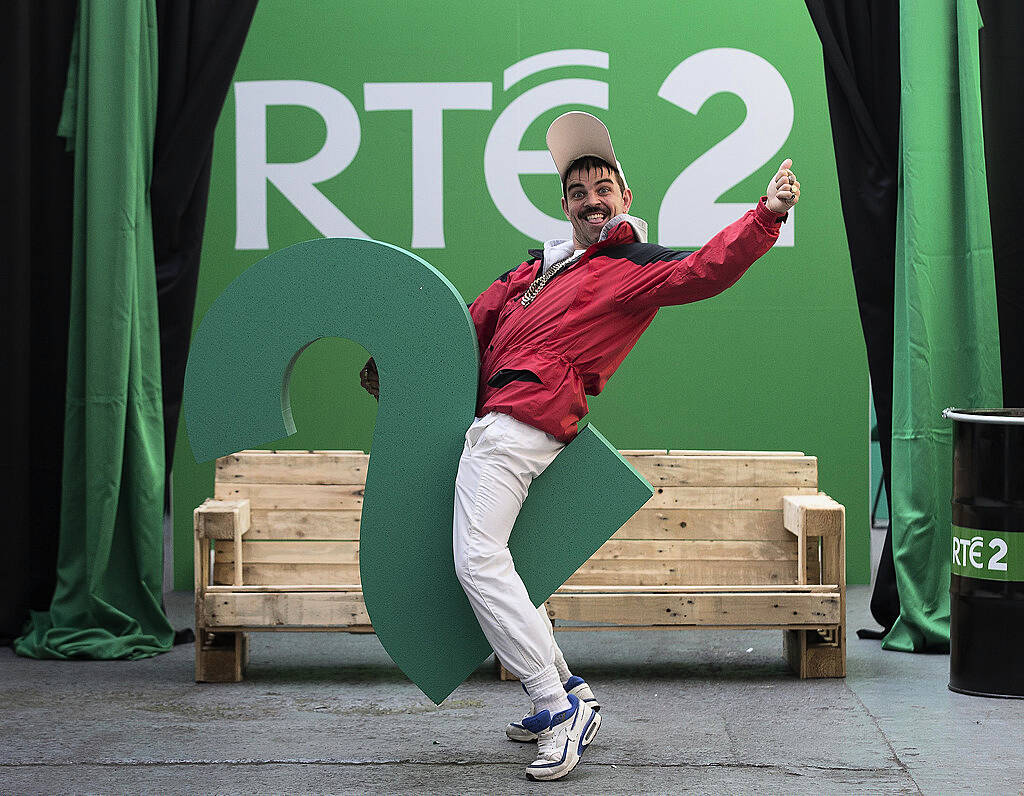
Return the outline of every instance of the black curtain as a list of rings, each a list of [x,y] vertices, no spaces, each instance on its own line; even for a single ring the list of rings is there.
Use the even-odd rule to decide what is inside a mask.
[[[894,279],[900,91],[899,36],[899,5],[889,0],[805,0],[822,44],[827,95],[834,143],[841,200],[877,418],[884,480],[887,498],[890,494],[894,312]],[[899,616],[899,599],[894,572],[891,529],[886,534],[870,607],[875,620],[887,631]]]
[[[1018,228],[1017,205],[1020,200],[1020,185],[1024,175],[1024,115],[1020,96],[1024,79],[1024,4],[1002,0],[981,0],[979,4],[984,24],[980,38],[981,82],[987,180],[994,253],[1002,367],[1004,407],[1024,407],[1024,241]]]
[[[0,367],[5,388],[0,392],[7,439],[0,462],[3,513],[0,522],[0,641],[6,643],[19,634],[30,609],[48,609],[56,581],[56,557],[60,508],[72,224],[73,157],[56,133],[64,91],[76,8],[65,0],[18,0],[0,4],[0,139],[6,200],[0,219],[0,235],[5,251],[0,260]]]
[[[876,409],[886,494],[890,491],[893,342],[893,295],[900,89],[898,4],[881,0],[805,0],[823,46],[826,83],[842,203]],[[1019,185],[1024,175],[1024,110],[1020,101],[1020,87],[1024,82],[1024,50],[1019,46],[1024,34],[1024,4],[992,0],[978,0],[984,24],[980,37],[982,103],[985,151],[999,321],[1004,407],[1024,407],[1024,241],[1016,228]],[[899,614],[890,529],[886,536],[871,602],[872,615],[887,631]],[[880,635],[862,631],[863,637]]]
[[[4,511],[0,534],[4,552],[0,573],[0,644],[19,635],[30,609],[48,609],[56,581],[56,552],[59,530],[70,276],[74,160],[57,133],[77,6],[64,0],[15,0],[0,5],[0,102],[5,110],[0,127],[0,151],[5,155],[8,204],[0,218],[6,248],[0,286],[0,370],[9,386],[2,393],[10,433],[0,461]],[[214,129],[256,6],[256,0],[157,0],[159,48],[159,85],[157,123],[151,191],[159,305],[167,467],[170,474],[194,304],[209,183]]]
[[[165,451],[164,512],[169,513],[171,506],[172,467],[199,272],[215,128],[256,7],[257,0],[156,0],[158,27],[158,98],[151,197],[158,302]],[[187,643],[195,639],[190,629],[176,631],[175,643]]]
[[[258,0],[157,0],[159,61],[159,90],[151,195],[159,309],[166,466],[165,507],[169,506],[171,471],[194,308],[210,176],[214,131]]]

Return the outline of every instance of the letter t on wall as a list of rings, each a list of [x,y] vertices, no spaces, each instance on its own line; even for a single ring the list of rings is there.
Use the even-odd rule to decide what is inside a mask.
[[[443,248],[445,244],[443,218],[443,130],[442,115],[444,110],[492,110],[492,84],[487,82],[448,82],[442,83],[364,83],[364,102],[366,111],[387,110],[409,110],[412,114],[412,171],[413,215],[412,248]]]

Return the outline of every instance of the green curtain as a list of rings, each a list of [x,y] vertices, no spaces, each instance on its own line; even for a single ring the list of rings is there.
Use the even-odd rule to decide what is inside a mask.
[[[990,407],[1001,405],[1001,377],[993,261],[982,130],[978,31],[982,23],[976,0],[900,0],[901,150],[897,217],[892,464],[893,554],[901,607],[900,616],[884,640],[884,649],[934,653],[948,650],[951,540],[952,427],[940,414],[945,407]]]
[[[74,225],[61,520],[56,589],[49,612],[33,612],[24,635],[14,643],[17,654],[40,658],[138,659],[169,650],[174,633],[162,609],[162,519],[164,458],[157,302],[149,194],[157,96],[157,40],[155,0],[80,0],[59,134],[75,152]]]

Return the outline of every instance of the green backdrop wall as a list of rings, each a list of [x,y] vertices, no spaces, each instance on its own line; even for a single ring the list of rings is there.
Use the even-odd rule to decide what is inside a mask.
[[[778,245],[726,293],[705,302],[663,310],[600,397],[591,400],[591,418],[616,447],[800,450],[819,457],[819,485],[848,507],[848,579],[865,584],[869,578],[867,369],[840,209],[819,42],[802,3],[768,5],[710,0],[634,4],[592,3],[585,8],[541,2],[494,4],[453,0],[439,4],[262,1],[257,10],[217,132],[195,323],[230,281],[270,251],[321,235],[365,235],[412,250],[443,272],[470,301],[500,274],[527,258],[526,250],[563,230],[558,179],[544,149],[544,131],[556,115],[573,108],[592,110],[607,123],[635,199],[632,212],[648,220],[653,243],[693,249],[755,202],[784,156],[792,157],[804,194]],[[377,404],[357,384],[366,353],[350,341],[331,339],[314,343],[298,360],[290,387],[297,433],[267,448],[369,449]],[[214,465],[196,465],[181,424],[174,466],[175,588],[192,588],[192,509],[212,493]]]

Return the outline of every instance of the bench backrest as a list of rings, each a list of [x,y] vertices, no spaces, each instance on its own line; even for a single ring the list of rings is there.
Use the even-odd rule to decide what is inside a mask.
[[[249,585],[347,585],[359,583],[359,528],[368,455],[360,451],[245,451],[217,459],[214,497],[218,499],[249,499],[251,511],[250,527],[242,543],[243,583]],[[233,562],[231,545],[217,543],[213,584],[232,584]]]
[[[567,582],[574,585],[621,586],[784,584],[797,583],[797,547],[795,538],[782,527],[782,496],[817,493],[817,458],[794,453],[706,451],[623,451],[624,455],[656,489],[654,497]],[[359,451],[245,451],[217,460],[215,498],[250,500],[251,523],[242,545],[244,585],[346,585],[359,583],[359,525],[368,455]],[[232,584],[233,556],[230,544],[217,543],[213,583]],[[808,582],[817,582],[817,550],[808,555]]]
[[[669,451],[622,451],[626,458],[656,488],[653,498],[580,568],[567,584],[597,586],[685,586],[797,584],[798,555],[796,538],[783,527],[782,497],[786,495],[817,494],[817,458],[796,452]],[[819,582],[818,553],[816,547],[808,553],[807,582]]]

